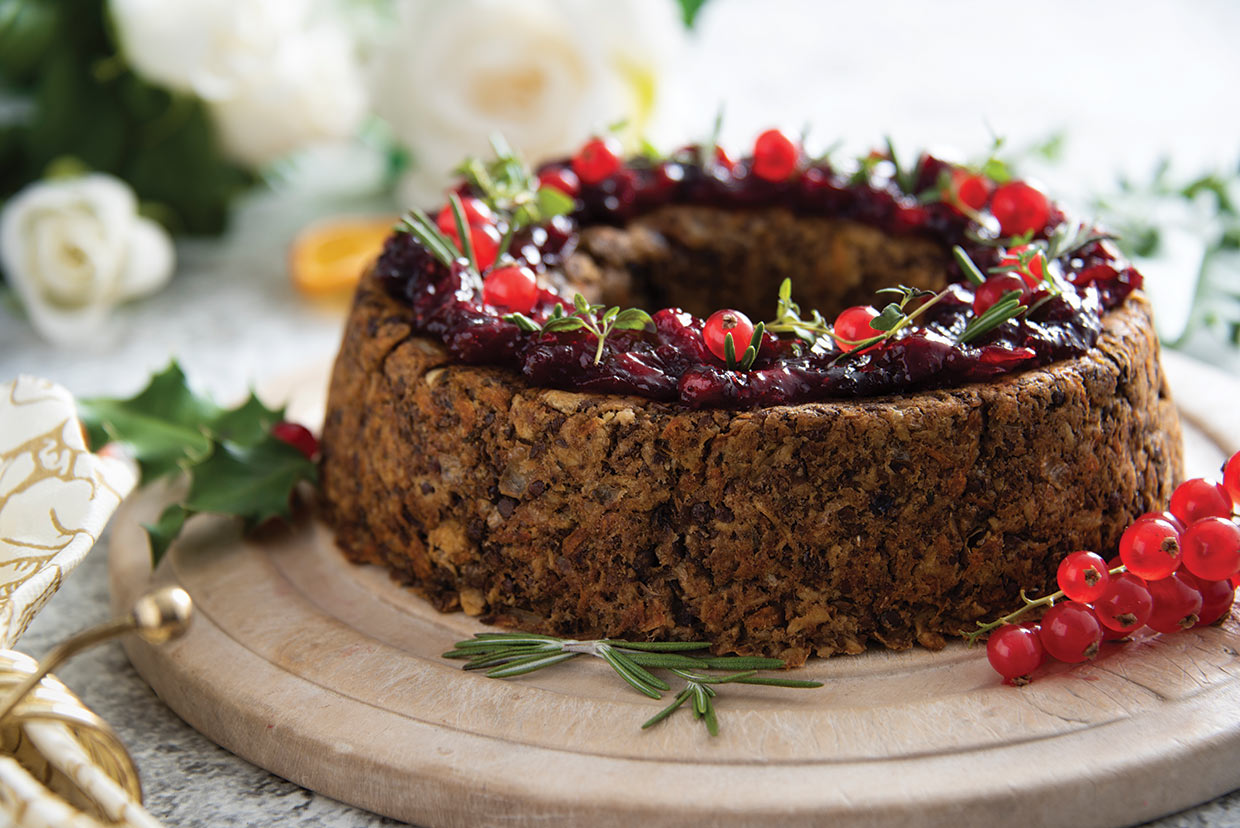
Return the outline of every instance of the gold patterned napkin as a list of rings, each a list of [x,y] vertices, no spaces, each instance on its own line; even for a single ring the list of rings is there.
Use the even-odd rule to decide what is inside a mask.
[[[72,397],[66,389],[45,380],[24,376],[0,386],[0,646],[12,648],[33,617],[95,543],[113,512],[137,482],[136,470],[125,458],[94,455],[88,450]]]
[[[37,667],[32,658],[10,650],[38,611],[94,545],[114,511],[138,481],[136,467],[124,458],[93,454],[88,450],[72,396],[64,388],[43,379],[23,377],[0,386],[0,649],[0,695]],[[59,826],[86,828],[105,824],[155,828],[159,825],[140,805],[140,787],[132,763],[108,727],[52,676],[48,676],[0,726],[0,824],[36,828]]]

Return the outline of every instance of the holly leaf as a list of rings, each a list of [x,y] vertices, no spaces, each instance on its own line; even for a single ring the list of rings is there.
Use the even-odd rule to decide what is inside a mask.
[[[239,516],[249,529],[272,517],[289,517],[291,492],[302,481],[316,481],[317,467],[298,449],[272,435],[274,427],[284,420],[284,410],[268,408],[253,392],[238,408],[224,409],[191,391],[181,368],[175,362],[151,379],[147,387],[132,399],[98,398],[81,401],[79,409],[93,447],[112,441],[124,444],[138,461],[144,484],[175,471],[189,473],[190,487],[184,501],[167,507],[155,523],[146,526],[156,565],[192,515],[202,512]]]
[[[215,441],[210,456],[192,469],[192,481],[190,490],[182,506],[190,514],[202,512],[239,516],[249,529],[273,517],[290,518],[290,493],[299,482],[317,482],[317,468],[314,463],[294,447],[269,435],[252,446],[245,447]]]
[[[172,542],[179,534],[190,514],[181,504],[172,504],[165,509],[154,524],[144,524],[143,528],[147,531],[150,543],[152,555],[152,565],[157,566]]]
[[[153,376],[147,387],[132,399],[92,398],[79,401],[79,411],[91,445],[96,449],[109,442],[124,444],[139,464],[143,481],[147,483],[205,458],[211,452],[211,439],[205,427],[220,417],[220,410],[210,401],[194,394],[187,385],[185,376],[178,363],[174,362],[162,372]]]
[[[252,393],[246,402],[236,409],[222,411],[204,426],[219,440],[238,446],[249,447],[256,445],[269,436],[272,428],[285,419],[284,409],[277,410],[266,407],[256,395]]]

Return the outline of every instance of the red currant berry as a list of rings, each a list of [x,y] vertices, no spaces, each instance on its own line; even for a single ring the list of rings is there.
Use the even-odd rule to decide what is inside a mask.
[[[273,437],[297,449],[308,459],[313,459],[319,452],[319,443],[316,437],[303,425],[287,421],[281,421],[272,427],[271,432]]]
[[[871,322],[878,316],[878,311],[870,305],[860,305],[848,308],[841,312],[836,319],[833,328],[834,335],[844,350],[850,350],[856,347],[855,343],[872,338],[883,332],[871,326]]]
[[[572,160],[572,170],[581,182],[587,184],[596,184],[610,177],[620,169],[622,163],[621,152],[618,142],[613,138],[594,138],[586,143]]]
[[[1152,599],[1145,581],[1129,572],[1123,572],[1112,576],[1107,588],[1103,595],[1093,603],[1099,622],[1111,630],[1126,633],[1132,632],[1145,625],[1152,610]]]
[[[1240,452],[1236,452],[1227,462],[1224,469],[1223,485],[1229,494],[1235,506],[1240,508]]]
[[[1129,571],[1146,580],[1157,580],[1167,577],[1178,568],[1181,558],[1181,536],[1172,525],[1161,519],[1154,518],[1137,521],[1127,528],[1121,537],[1119,545],[1120,558]]]
[[[534,272],[528,267],[512,265],[495,269],[486,276],[483,283],[483,300],[486,304],[516,312],[527,313],[534,307],[539,295],[539,290]]]
[[[1184,576],[1175,573],[1166,578],[1148,582],[1147,587],[1153,601],[1153,609],[1146,623],[1151,629],[1161,633],[1173,633],[1192,628],[1198,621],[1203,602],[1202,596]]]
[[[1229,518],[1234,510],[1230,493],[1222,485],[1200,478],[1195,478],[1186,481],[1176,488],[1170,499],[1169,510],[1186,526],[1205,517],[1216,517]]]
[[[1156,519],[1165,521],[1174,527],[1178,532],[1183,533],[1185,525],[1169,511],[1163,511],[1161,512],[1147,512],[1138,517],[1134,523],[1139,521]]]
[[[1036,626],[1032,628],[1008,623],[995,630],[987,639],[987,655],[990,665],[1010,683],[1026,683],[1029,675],[1041,665],[1044,659],[1045,651]]]
[[[500,234],[493,225],[486,224],[472,225],[469,229],[470,240],[480,272],[485,271],[494,263],[497,256],[500,242]],[[460,242],[454,225],[451,229],[444,231],[445,235],[459,246]]]
[[[1078,663],[1093,658],[1097,653],[1102,637],[1101,626],[1092,608],[1085,604],[1069,600],[1055,604],[1042,618],[1040,636],[1046,651],[1055,658],[1066,663]]]
[[[1029,255],[1030,246],[1026,245],[1012,247],[1000,261],[1000,267],[1013,267],[1017,268],[1016,272],[1030,288],[1036,288],[1045,278],[1045,256],[1040,250]],[[1027,260],[1022,266],[1022,258]]]
[[[467,226],[472,227],[482,225],[489,225],[494,223],[495,217],[492,211],[482,200],[472,197],[461,198],[462,210]],[[457,236],[454,212],[450,204],[443,207],[437,217],[437,224],[442,233],[455,237]]]
[[[1207,517],[1199,520],[1190,525],[1183,534],[1181,540],[1184,567],[1196,577],[1208,580],[1224,580],[1240,573],[1240,528],[1232,521],[1217,517]]]
[[[735,167],[735,162],[721,146],[716,145],[714,155],[714,163],[728,172],[732,172]]]
[[[1202,607],[1198,614],[1199,618],[1196,628],[1213,624],[1223,618],[1229,611],[1234,601],[1235,595],[1235,589],[1228,580],[1206,580],[1198,578],[1190,573],[1181,571],[1180,575],[1199,592],[1202,598]]]
[[[1050,209],[1049,201],[1044,194],[1022,181],[1016,181],[1002,185],[994,192],[991,203],[991,211],[999,223],[1001,234],[1006,237],[1018,236],[1030,232],[1036,232],[1044,228],[1049,217]]]
[[[748,317],[740,311],[729,309],[715,311],[706,321],[702,331],[702,337],[708,349],[720,360],[726,359],[726,337],[732,336],[735,356],[739,359],[752,340],[754,328]]]
[[[800,148],[779,130],[771,129],[760,134],[754,143],[752,170],[755,176],[767,181],[783,181],[789,178],[795,170],[800,159]]]
[[[1012,291],[1018,291],[1021,295],[1022,302],[1027,297],[1029,290],[1027,285],[1021,276],[1011,272],[991,275],[982,285],[978,285],[973,302],[973,312],[979,316],[995,304],[1006,294]]]
[[[1110,582],[1110,575],[1105,561],[1095,553],[1082,550],[1070,554],[1061,561],[1057,571],[1057,584],[1069,599],[1084,603],[1090,603],[1102,596]]]
[[[963,169],[957,168],[952,170],[948,197],[949,203],[956,205],[963,206],[975,211],[982,209],[990,197],[993,186],[992,182],[985,176]]]
[[[556,189],[571,197],[576,197],[580,191],[580,180],[571,168],[560,166],[546,168],[538,175],[540,187],[548,187]]]

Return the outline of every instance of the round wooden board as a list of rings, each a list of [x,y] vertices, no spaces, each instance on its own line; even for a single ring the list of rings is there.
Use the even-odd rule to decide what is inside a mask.
[[[194,598],[198,617],[186,638],[157,649],[132,639],[126,648],[137,670],[182,718],[220,745],[287,779],[344,801],[420,825],[742,825],[771,820],[783,825],[877,826],[1119,826],[1173,812],[1240,786],[1240,623],[1109,646],[1096,662],[1071,669],[1061,666],[1023,689],[1000,685],[980,649],[954,644],[942,651],[882,652],[810,662],[798,675],[826,682],[817,691],[731,686],[719,694],[721,733],[714,739],[685,711],[647,732],[638,728],[661,705],[629,690],[602,661],[581,659],[511,681],[487,679],[439,657],[455,641],[487,628],[461,613],[441,615],[375,568],[351,566],[335,549],[329,530],[310,519],[262,543],[243,540],[230,520],[196,518],[153,576],[142,524],[156,517],[163,493],[148,489],[127,503],[112,530],[111,571],[114,604],[122,609],[151,585],[180,583]],[[1189,474],[1215,475],[1224,454],[1240,449],[1240,384],[1214,370],[1169,354],[1166,361],[1185,419]]]

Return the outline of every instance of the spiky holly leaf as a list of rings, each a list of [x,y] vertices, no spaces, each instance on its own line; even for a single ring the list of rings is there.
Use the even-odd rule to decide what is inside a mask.
[[[271,429],[285,418],[285,409],[269,409],[255,394],[252,393],[243,405],[235,409],[221,411],[206,427],[218,440],[240,446],[254,446],[270,436]]]
[[[132,399],[95,398],[79,401],[79,411],[91,444],[96,449],[109,442],[123,443],[138,462],[143,481],[149,482],[202,459],[211,452],[211,439],[204,426],[219,418],[221,412],[212,402],[196,395],[190,390],[180,366],[174,362],[162,372],[153,376],[147,387]]]
[[[172,504],[165,509],[154,524],[144,524],[143,528],[147,531],[151,548],[153,566],[157,566],[171,544],[179,534],[190,514],[181,504]]]
[[[80,402],[81,413],[94,447],[113,441],[125,444],[139,462],[144,484],[174,471],[188,472],[190,489],[183,501],[170,506],[147,528],[156,564],[190,516],[201,511],[239,516],[250,528],[273,516],[288,517],[291,491],[302,480],[314,482],[317,470],[313,462],[294,447],[272,436],[273,428],[285,418],[283,409],[270,409],[253,394],[238,408],[224,409],[190,391],[183,372],[175,362],[153,378],[147,388],[131,399],[97,398]]]
[[[290,514],[290,494],[301,481],[313,482],[317,481],[317,468],[314,463],[294,447],[269,435],[251,446],[239,446],[216,441],[209,457],[192,468],[192,480],[189,492],[182,505],[190,514],[201,512],[235,515],[242,518],[247,528],[252,528],[272,517],[288,518]]]

